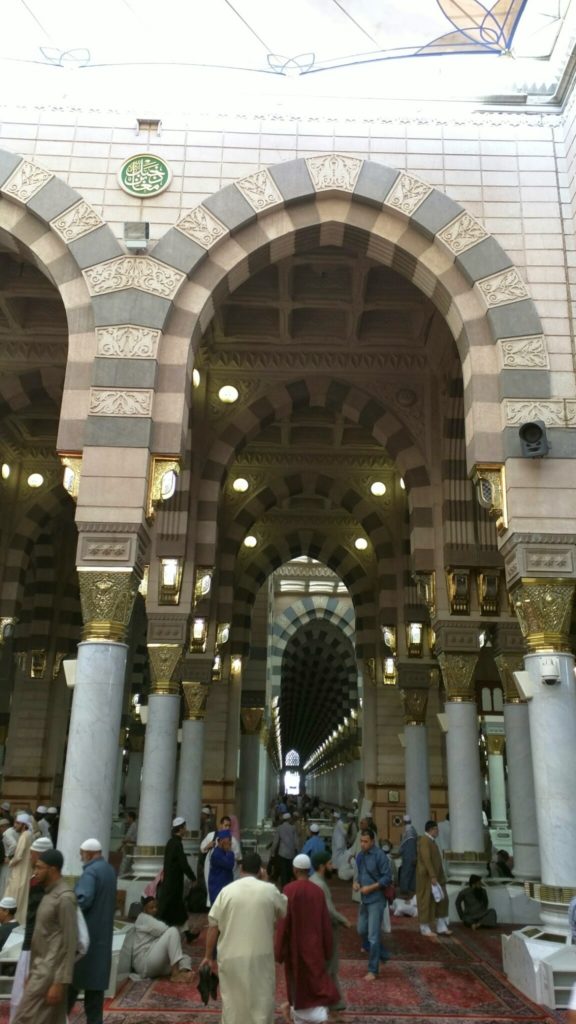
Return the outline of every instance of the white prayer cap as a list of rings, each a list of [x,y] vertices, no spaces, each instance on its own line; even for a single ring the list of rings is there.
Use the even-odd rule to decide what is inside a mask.
[[[203,806],[205,807],[202,807],[202,813],[206,814],[210,814],[211,812],[211,808],[207,806]]]
[[[403,815],[403,821],[406,823],[410,823],[411,821],[411,816],[407,814]]]
[[[304,870],[310,870],[312,866],[310,858],[305,854],[300,853],[294,858],[292,863],[294,868]]]
[[[42,836],[34,840],[30,847],[31,851],[38,852],[45,852],[48,850],[54,848],[51,840],[47,835],[46,837]]]
[[[185,818],[178,816],[180,817],[175,817],[172,822],[172,828],[178,828],[182,826],[186,823]]]
[[[310,831],[315,833],[319,833],[320,827],[317,823],[312,823],[310,826]]]
[[[47,808],[46,813],[51,814],[57,814],[58,812],[56,807],[55,806],[51,806]]]
[[[8,910],[17,910],[17,904],[15,899],[11,897],[7,896],[0,900],[0,908]]]
[[[5,818],[1,817],[3,818],[0,818],[0,827],[6,825],[6,826],[10,824],[9,820]]]
[[[39,805],[36,810],[36,813],[43,814],[47,812],[47,808],[43,805]]]
[[[89,838],[82,842],[80,846],[80,850],[86,852],[102,852],[102,848],[101,844],[99,840],[95,838]]]
[[[282,815],[283,820],[287,820],[290,819],[291,815],[289,812],[287,812]]]
[[[5,801],[1,803],[0,806],[2,810],[10,810],[10,803],[6,801]]]
[[[340,812],[336,811],[333,811],[333,817],[336,818],[340,818]]]
[[[30,823],[30,818],[28,814],[22,812],[17,814],[16,819],[17,822],[27,825]]]

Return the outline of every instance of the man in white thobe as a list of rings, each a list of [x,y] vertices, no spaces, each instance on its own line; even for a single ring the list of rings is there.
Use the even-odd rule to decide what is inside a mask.
[[[20,925],[25,925],[31,873],[30,850],[33,839],[33,835],[30,826],[30,817],[24,813],[19,813],[16,818],[14,828],[18,834],[17,846],[9,862],[9,872],[4,891],[4,895],[12,897],[16,900],[17,908],[16,917]]]
[[[337,872],[344,862],[347,848],[347,838],[346,829],[339,813],[340,812],[333,811],[334,825],[331,841],[331,864]]]
[[[214,971],[214,951],[217,943],[218,968],[222,1010],[221,1024],[273,1024],[274,1020],[276,976],[274,954],[274,933],[276,921],[287,914],[287,899],[275,886],[262,880],[262,861],[257,853],[244,855],[241,878],[223,888],[210,909],[206,942],[206,955],[200,965],[209,964]]]
[[[181,936],[178,928],[157,919],[157,900],[153,897],[142,897],[143,909],[135,921],[135,926],[132,957],[135,970],[143,977],[148,978],[164,977],[170,975],[171,981],[190,982],[191,960],[182,950]]]

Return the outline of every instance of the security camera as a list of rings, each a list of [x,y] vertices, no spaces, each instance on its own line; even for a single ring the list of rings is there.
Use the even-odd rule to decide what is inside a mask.
[[[561,682],[560,663],[558,657],[548,657],[546,658],[542,658],[540,664],[540,671],[542,682],[548,686],[555,686]]]

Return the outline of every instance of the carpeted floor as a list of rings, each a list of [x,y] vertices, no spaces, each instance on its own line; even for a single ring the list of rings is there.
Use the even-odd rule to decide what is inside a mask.
[[[501,928],[474,932],[457,924],[451,938],[432,940],[421,937],[414,919],[393,919],[392,934],[385,940],[392,958],[383,966],[378,981],[364,982],[367,962],[355,929],[340,929],[340,977],[348,1009],[332,1016],[343,1024],[456,1024],[461,1021],[471,1024],[555,1024],[565,1021],[565,1013],[552,1013],[532,1003],[509,984],[501,971],[501,934],[512,929]],[[105,1024],[217,1024],[220,1019],[220,1002],[214,1000],[205,1008],[194,985],[174,985],[167,981],[128,981],[106,1007]],[[357,908],[349,901],[349,887],[337,883],[333,889],[338,907],[354,922]],[[277,968],[277,1024],[282,1020],[279,1008],[285,997],[283,969]],[[202,957],[204,945],[202,936],[189,949],[195,965]],[[85,1024],[83,1009],[79,1006],[72,1014],[70,1024]],[[194,915],[191,925],[196,928],[205,924],[206,915]],[[7,1022],[7,1006],[0,1007],[0,1024]]]

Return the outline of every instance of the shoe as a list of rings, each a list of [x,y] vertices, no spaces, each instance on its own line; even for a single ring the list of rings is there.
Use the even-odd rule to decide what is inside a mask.
[[[377,975],[371,972],[369,972],[364,976],[364,980],[372,981],[377,979]]]
[[[436,932],[439,937],[452,936],[453,934],[452,930],[447,929],[445,930],[440,932]]]
[[[218,997],[218,988],[219,980],[218,975],[213,972],[211,972],[209,980],[210,995],[215,1001]]]
[[[435,940],[438,938],[438,935],[432,932],[422,932],[421,935],[425,938]]]
[[[208,1005],[210,994],[210,982],[211,970],[209,964],[204,964],[199,971],[199,979],[197,987],[202,1001],[205,1006]]]

